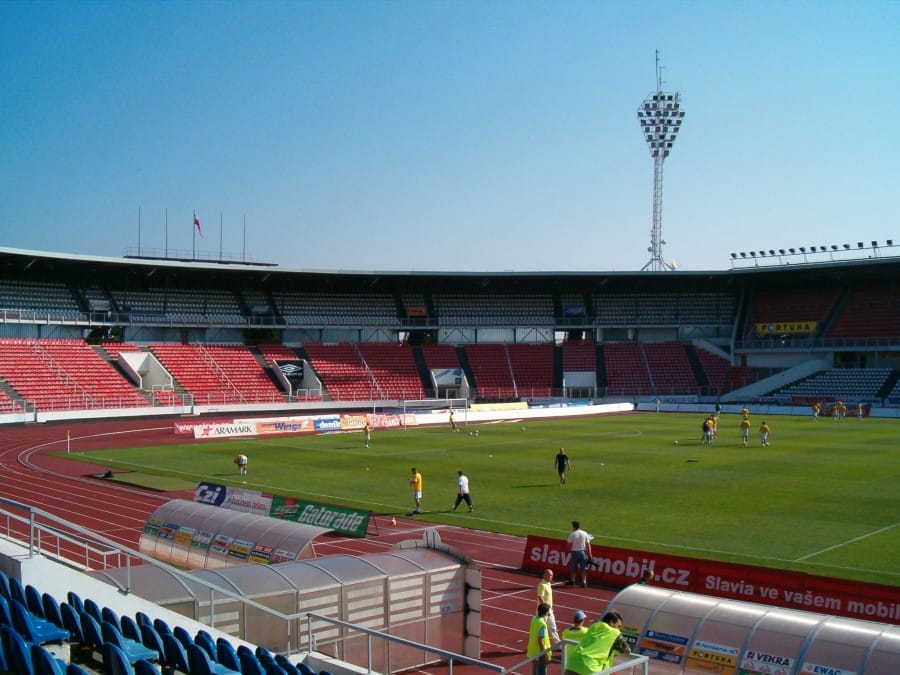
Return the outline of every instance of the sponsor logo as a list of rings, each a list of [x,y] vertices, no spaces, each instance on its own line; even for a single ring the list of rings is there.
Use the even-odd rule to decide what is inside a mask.
[[[195,490],[194,501],[200,503],[216,506],[220,506],[225,502],[226,496],[226,486],[200,482]]]

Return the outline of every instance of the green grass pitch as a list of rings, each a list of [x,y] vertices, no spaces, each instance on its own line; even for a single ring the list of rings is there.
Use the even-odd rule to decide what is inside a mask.
[[[441,426],[373,432],[371,448],[366,450],[361,433],[338,433],[74,453],[73,457],[127,469],[156,480],[183,479],[186,488],[201,479],[401,516],[413,508],[407,480],[414,465],[424,477],[423,520],[520,535],[566,537],[572,519],[579,519],[598,544],[737,562],[896,585],[900,584],[900,421],[878,419],[842,420],[771,416],[770,447],[760,447],[756,430],[763,419],[754,414],[749,447],[741,446],[738,415],[721,416],[718,438],[710,448],[699,443],[701,415],[651,413],[465,426],[456,434]],[[475,512],[452,513],[458,468],[469,476]],[[553,458],[562,445],[573,461],[567,485],[560,487]],[[249,455],[249,476],[239,478],[232,460],[238,451]]]

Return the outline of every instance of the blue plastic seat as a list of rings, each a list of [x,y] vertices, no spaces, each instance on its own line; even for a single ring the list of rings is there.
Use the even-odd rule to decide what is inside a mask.
[[[270,664],[275,664],[274,656],[264,647],[257,646],[255,650],[255,654],[262,665],[265,667],[267,663]]]
[[[66,667],[66,675],[91,675],[88,671],[81,666],[73,662],[69,662]]]
[[[274,662],[269,663],[267,662],[263,662],[263,666],[267,675],[287,675],[285,669],[281,667],[278,663]]]
[[[72,606],[76,614],[80,616],[85,610],[83,601],[78,594],[73,591],[67,591],[67,600],[68,604]]]
[[[216,661],[232,670],[242,670],[239,656],[230,641],[223,637],[219,637],[216,641]]]
[[[90,615],[99,624],[103,623],[102,611],[97,603],[89,598],[84,600],[84,611]]]
[[[10,613],[9,606],[9,602],[5,597],[0,597],[0,625],[5,625],[12,626],[12,619]]]
[[[140,642],[128,639],[123,636],[119,628],[110,622],[104,621],[101,625],[101,632],[104,642],[114,644],[124,653],[128,660],[129,664],[133,664],[138,660],[143,659],[152,661],[160,659],[157,651],[147,648]]]
[[[60,628],[64,628],[64,627],[59,604],[53,596],[45,592],[42,596],[41,600],[43,608],[43,614],[44,618]]]
[[[165,650],[162,639],[151,624],[142,623],[138,625],[141,635],[141,641],[144,646],[158,652],[160,655],[159,659],[161,663],[168,665],[165,659]]]
[[[100,625],[92,616],[85,611],[79,616],[85,643],[98,653],[102,650],[102,646],[104,642]]]
[[[155,665],[148,661],[140,658],[133,666],[135,675],[161,675],[160,670]]]
[[[296,665],[297,669],[300,671],[301,675],[317,675],[316,671],[310,666],[304,662],[298,662]]]
[[[162,637],[167,634],[172,634],[172,630],[164,620],[160,618],[153,619],[153,626],[157,633]]]
[[[57,659],[48,651],[39,645],[31,644],[30,651],[34,669],[36,675],[65,675],[65,663]]]
[[[44,616],[43,605],[40,592],[32,585],[25,585],[26,608],[35,616],[41,618],[45,618]]]
[[[185,649],[190,645],[194,643],[194,639],[184,627],[176,625],[172,631],[173,636],[180,642]]]
[[[9,577],[10,590],[11,594],[11,600],[18,600],[23,606],[27,606],[27,601],[24,588],[20,580],[15,577]]]
[[[183,673],[190,673],[190,668],[188,663],[187,654],[181,643],[170,633],[162,635],[165,657],[165,662],[168,668],[180,671]]]
[[[126,656],[121,649],[112,643],[107,643],[103,644],[101,652],[102,653],[103,671],[104,675],[134,675],[134,672]]]
[[[123,615],[120,620],[120,628],[124,637],[142,643],[142,637],[137,623],[129,615]]]
[[[9,579],[4,572],[0,572],[0,596],[6,599],[7,601],[11,599],[11,592],[10,590]]]
[[[105,605],[101,610],[101,616],[104,622],[108,622],[112,624],[121,630],[121,622],[119,617],[115,611]]]
[[[147,614],[141,611],[137,611],[135,615],[135,620],[138,625],[145,624],[153,625],[153,622]]]
[[[275,657],[276,663],[285,671],[286,675],[301,675],[301,674],[297,667],[285,656],[281,654],[276,654]]]
[[[10,626],[5,625],[0,628],[0,632],[11,670],[19,675],[35,675],[33,663],[28,644],[16,630]]]
[[[240,669],[243,675],[265,675],[266,672],[259,660],[253,652],[249,649],[246,651],[238,651],[240,665]]]
[[[0,672],[9,672],[11,669],[9,663],[7,659],[6,652],[7,651],[2,638],[0,638]]]
[[[14,600],[10,605],[10,611],[13,626],[29,643],[42,644],[49,642],[68,640],[70,636],[66,629],[59,628],[50,622],[34,616],[20,603]]]
[[[188,645],[187,653],[190,671],[191,675],[241,675],[241,671],[234,671],[221,664],[216,663],[211,660],[205,650],[196,643]]]
[[[217,662],[217,652],[215,643],[207,632],[200,629],[194,637],[194,643],[204,649],[209,657],[213,662]]]
[[[62,603],[59,608],[63,623],[63,627],[70,632],[70,639],[75,641],[81,644],[85,644],[85,638],[82,629],[80,616],[77,614],[75,609],[69,603]]]

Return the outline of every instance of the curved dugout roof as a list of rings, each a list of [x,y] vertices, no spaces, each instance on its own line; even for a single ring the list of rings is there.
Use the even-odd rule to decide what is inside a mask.
[[[140,538],[140,551],[166,563],[190,569],[206,569],[242,565],[249,562],[274,563],[314,557],[313,540],[330,529],[236,511],[185,500],[174,500],[161,505],[149,516]]]
[[[626,588],[614,597],[608,609],[621,613],[634,652],[647,655],[653,659],[653,671],[677,673],[724,672],[770,673],[776,672],[871,675],[883,675],[897,670],[884,669],[888,663],[900,664],[900,627],[895,626],[713,597],[636,584]]]

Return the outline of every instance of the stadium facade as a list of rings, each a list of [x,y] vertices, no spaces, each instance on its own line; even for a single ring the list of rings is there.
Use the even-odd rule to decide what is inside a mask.
[[[317,371],[315,360],[302,351],[305,345],[406,345],[415,350],[424,345],[454,345],[471,397],[519,398],[574,395],[634,397],[687,396],[720,398],[736,391],[750,397],[779,396],[778,388],[833,369],[878,370],[880,381],[855,398],[872,403],[896,403],[896,382],[900,364],[900,258],[882,256],[853,261],[813,263],[700,272],[613,272],[469,273],[349,271],[307,271],[268,265],[78,256],[0,248],[0,340],[82,340],[92,344],[199,344],[288,345],[297,347],[300,360]],[[489,345],[503,345],[513,381],[495,386],[467,360]],[[551,374],[515,379],[530,354],[517,355],[518,346],[545,347]],[[591,366],[566,366],[566,347],[579,344],[594,352]],[[813,361],[815,367],[788,380],[751,388],[757,381]],[[355,347],[356,356],[373,379],[371,398],[402,398],[377,386],[377,371]],[[422,396],[438,394],[427,363],[421,371]],[[323,399],[335,399],[326,376],[317,379]],[[672,373],[663,372],[665,362],[683,364]],[[674,357],[659,345],[681,346]],[[6,392],[14,400],[18,394],[14,386]],[[829,397],[829,390],[810,394]]]

